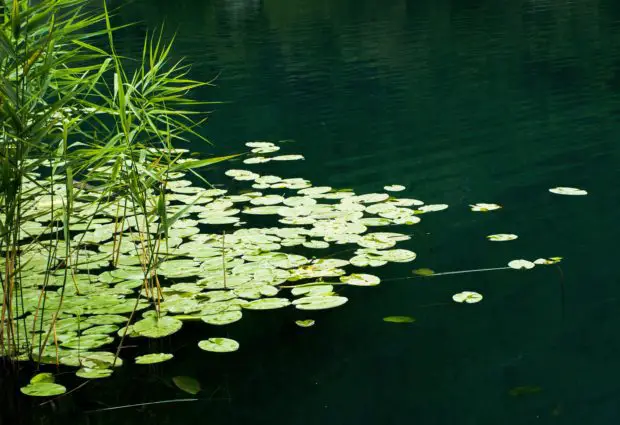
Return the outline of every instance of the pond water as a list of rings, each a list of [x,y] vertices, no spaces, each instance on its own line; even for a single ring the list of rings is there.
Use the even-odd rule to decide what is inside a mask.
[[[213,112],[203,132],[216,146],[194,142],[191,148],[207,153],[240,153],[246,140],[295,140],[287,149],[304,155],[306,160],[268,168],[275,175],[309,178],[316,185],[352,188],[360,192],[380,192],[385,184],[406,184],[405,196],[451,205],[447,211],[431,215],[413,228],[413,238],[401,245],[418,253],[415,263],[393,265],[373,271],[387,281],[376,287],[347,290],[348,305],[314,315],[316,326],[301,330],[293,321],[305,317],[294,311],[250,312],[244,320],[226,328],[226,334],[241,342],[240,352],[215,357],[194,347],[206,330],[198,324],[165,341],[148,342],[175,353],[177,360],[151,369],[121,368],[110,379],[92,383],[50,405],[38,408],[38,401],[7,398],[2,404],[3,423],[136,424],[359,424],[489,425],[494,424],[617,424],[620,420],[620,308],[620,280],[616,271],[620,168],[620,4],[611,0],[508,0],[504,2],[459,0],[136,0],[122,9],[118,22],[142,21],[119,37],[120,50],[130,56],[139,50],[144,35],[165,21],[168,32],[178,31],[173,56],[192,62],[192,78],[216,80],[217,87],[197,91],[200,100],[225,102],[211,105]],[[439,272],[503,266],[512,259],[564,256],[562,264],[523,272],[509,270],[394,281],[388,279],[410,276],[412,268],[429,267]],[[203,383],[199,400],[84,414],[86,410],[188,397],[170,384],[171,376],[190,375]],[[481,304],[462,305],[451,302],[453,293],[474,290],[485,295]],[[547,191],[554,186],[575,186],[589,191],[584,197],[554,196]],[[497,202],[505,208],[488,214],[472,213],[467,204]],[[516,233],[520,239],[506,243],[489,243],[484,236],[493,233]],[[384,323],[383,316],[410,315],[418,320],[410,325]],[[8,401],[18,407],[7,413]]]

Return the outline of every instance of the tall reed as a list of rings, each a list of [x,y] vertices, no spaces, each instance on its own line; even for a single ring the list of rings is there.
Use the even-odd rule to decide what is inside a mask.
[[[86,9],[87,0],[0,0],[0,200],[0,295],[2,299],[0,315],[0,356],[37,359],[45,345],[56,338],[55,326],[67,288],[80,292],[74,276],[88,258],[81,239],[72,232],[74,213],[88,211],[93,217],[102,209],[115,210],[114,241],[117,248],[110,259],[117,262],[123,237],[138,240],[144,280],[144,291],[157,307],[159,290],[155,269],[171,225],[185,213],[184,209],[169,213],[165,190],[170,175],[208,165],[228,158],[186,161],[173,146],[180,141],[202,138],[195,129],[206,121],[198,110],[200,103],[186,96],[192,89],[211,84],[188,79],[189,66],[171,59],[172,43],[163,42],[163,30],[145,38],[141,58],[131,61],[120,56],[114,45],[114,28],[105,1],[101,13]],[[60,301],[48,303],[46,289],[49,283],[60,284]],[[24,294],[24,288],[34,275],[37,280],[34,286],[39,292],[33,310],[32,293]],[[33,219],[47,223],[43,229],[33,226]]]

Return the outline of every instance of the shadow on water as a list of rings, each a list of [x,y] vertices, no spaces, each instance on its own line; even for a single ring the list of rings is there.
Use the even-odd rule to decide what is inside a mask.
[[[193,63],[192,77],[208,79],[218,75],[217,87],[197,93],[203,100],[221,100],[204,131],[219,154],[241,150],[243,141],[254,139],[295,139],[291,149],[307,157],[291,171],[286,165],[256,171],[309,178],[317,183],[379,192],[385,183],[407,184],[406,196],[450,204],[451,209],[423,220],[405,247],[419,253],[415,266],[443,271],[504,266],[510,259],[562,255],[561,273],[554,266],[526,273],[506,271],[389,282],[374,288],[346,289],[351,301],[343,308],[318,314],[314,328],[300,329],[292,322],[303,317],[296,311],[247,313],[242,321],[221,330],[193,324],[170,340],[139,342],[122,352],[128,361],[138,353],[159,350],[173,352],[177,360],[157,367],[125,365],[108,380],[93,381],[74,393],[44,406],[16,394],[14,375],[2,373],[1,424],[157,424],[368,424],[481,425],[564,424],[610,425],[620,423],[620,346],[619,279],[615,270],[620,171],[620,5],[610,0],[410,1],[297,0],[197,1],[136,0],[123,10],[118,23],[140,20],[140,24],[124,33],[120,45],[129,57],[141,47],[143,33],[166,21],[167,29],[179,31],[175,54]],[[203,386],[199,401],[156,405],[86,414],[88,410],[190,397],[171,385],[172,376],[195,376]],[[217,334],[241,341],[240,352],[219,356],[197,350],[196,341]],[[591,194],[578,200],[551,196],[546,189],[560,185],[583,187]],[[463,290],[479,290],[486,298],[475,306],[455,305],[450,296]],[[506,207],[495,214],[472,214],[466,204],[495,201]],[[520,235],[515,242],[490,246],[484,236],[502,231]],[[410,275],[411,266],[395,265],[377,272],[385,280]],[[414,315],[415,323],[403,326],[381,322],[382,316]],[[71,389],[84,381],[67,377]],[[211,147],[194,144],[193,148],[210,152]]]

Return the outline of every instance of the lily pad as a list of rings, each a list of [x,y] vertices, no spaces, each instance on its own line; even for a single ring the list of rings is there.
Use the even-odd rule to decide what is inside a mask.
[[[358,286],[377,286],[380,282],[380,278],[374,275],[367,274],[363,274],[353,274],[346,276],[341,276],[340,278],[341,282],[345,283],[349,285]]]
[[[480,302],[483,298],[484,297],[480,294],[476,292],[470,291],[463,291],[463,292],[455,294],[452,297],[455,302],[462,303],[476,303]]]
[[[508,263],[508,266],[514,269],[531,269],[535,267],[535,263],[526,260],[520,259],[518,260],[513,260]]]
[[[194,395],[198,394],[201,390],[201,385],[199,381],[194,378],[187,376],[176,376],[172,378],[173,383],[180,389],[185,392],[189,394]]]
[[[390,316],[382,318],[384,319],[382,320],[386,322],[397,323],[412,323],[416,321],[413,317],[407,316]]]
[[[240,345],[237,341],[231,339],[225,338],[210,338],[207,340],[203,340],[198,343],[199,348],[206,351],[215,352],[220,353],[233,352],[238,350]]]
[[[30,384],[19,389],[24,394],[30,396],[38,397],[42,397],[57,396],[65,393],[67,389],[63,386],[55,383],[47,382],[38,382],[40,383]]]
[[[482,212],[486,212],[499,209],[502,208],[501,205],[490,203],[478,203],[476,204],[470,205],[472,211]]]
[[[577,196],[583,196],[588,194],[589,193],[585,190],[581,189],[572,187],[557,187],[549,189],[549,192],[556,194],[562,195]]]
[[[173,354],[165,353],[153,353],[144,355],[135,358],[135,364],[154,364],[164,362],[169,360],[173,358]]]
[[[109,369],[93,368],[89,368],[83,367],[76,372],[76,376],[87,379],[96,379],[105,378],[110,377],[114,370]]]
[[[491,241],[509,241],[514,240],[518,238],[518,236],[514,234],[491,234],[493,235],[488,235],[487,238]]]
[[[133,331],[144,337],[155,338],[161,338],[173,334],[182,328],[182,322],[174,317],[165,316],[160,318],[152,317],[148,317],[136,322],[133,326]]]
[[[401,185],[389,185],[384,187],[384,190],[392,192],[398,192],[402,191],[406,189],[406,187]]]
[[[232,323],[239,321],[242,317],[242,312],[238,311],[227,311],[211,315],[202,316],[201,319],[205,322],[209,324],[216,325],[224,325]]]
[[[291,304],[289,300],[285,298],[264,298],[249,302],[242,307],[250,310],[265,310],[283,308],[288,306]]]
[[[434,270],[433,270],[429,268],[420,268],[412,271],[413,274],[420,276],[431,276],[435,274]]]
[[[344,304],[348,301],[348,298],[340,296],[313,296],[303,297],[292,302],[298,310],[320,310],[333,308],[338,307]]]
[[[297,326],[305,328],[313,326],[315,324],[315,320],[309,319],[305,320],[299,320],[295,321],[295,323]]]

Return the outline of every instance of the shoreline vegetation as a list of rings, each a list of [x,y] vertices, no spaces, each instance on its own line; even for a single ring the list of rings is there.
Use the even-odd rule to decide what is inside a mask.
[[[145,37],[141,59],[120,57],[114,46],[114,28],[105,1],[101,13],[86,11],[86,0],[46,0],[36,3],[25,0],[0,0],[3,7],[0,19],[0,167],[0,358],[35,364],[38,372],[21,390],[25,395],[47,397],[63,395],[68,391],[52,372],[62,364],[84,379],[107,378],[123,363],[123,345],[131,338],[163,338],[178,332],[186,321],[204,322],[209,337],[196,342],[196,348],[216,354],[239,350],[243,343],[221,335],[220,327],[241,320],[244,310],[296,309],[309,316],[295,322],[301,327],[313,326],[312,312],[345,305],[347,286],[378,286],[382,279],[367,271],[391,263],[408,263],[416,260],[416,253],[396,246],[411,239],[410,226],[420,223],[422,215],[445,210],[448,206],[394,195],[407,189],[399,184],[384,186],[384,192],[357,194],[353,190],[319,186],[302,177],[281,177],[269,174],[269,163],[304,160],[303,155],[281,151],[285,145],[263,141],[246,142],[246,153],[201,159],[177,144],[206,142],[197,130],[207,119],[198,109],[206,103],[191,99],[189,92],[212,83],[191,80],[188,65],[170,60],[172,43],[163,41],[162,31]],[[512,260],[507,267],[436,273],[429,269],[413,271],[417,278],[502,269],[532,269],[535,265],[556,264],[560,257],[532,261]],[[202,170],[227,160],[236,166],[222,173],[233,181],[227,187],[213,187]],[[138,366],[173,360],[171,353],[143,352],[133,360]],[[467,291],[453,295],[454,302],[468,304],[480,302],[483,295]],[[484,213],[500,209],[500,204],[471,204],[471,210]],[[517,235],[498,234],[487,237],[495,243],[515,240]],[[389,316],[386,323],[414,323],[410,316]],[[107,39],[107,50],[97,43]]]

